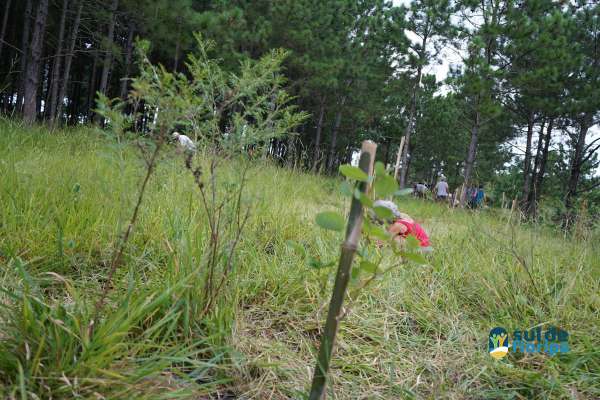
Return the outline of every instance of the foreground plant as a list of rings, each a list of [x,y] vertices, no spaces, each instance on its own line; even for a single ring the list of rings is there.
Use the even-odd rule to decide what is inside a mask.
[[[223,359],[215,345],[207,345],[209,332],[202,323],[226,292],[227,283],[236,263],[234,259],[253,205],[244,198],[249,152],[261,154],[273,138],[287,134],[306,116],[287,104],[290,99],[282,88],[284,82],[279,70],[285,53],[276,50],[257,61],[246,61],[237,74],[227,73],[207,56],[208,45],[198,37],[199,55],[190,57],[187,67],[189,75],[168,73],[162,66],[152,64],[147,57],[148,43],[138,43],[139,76],[133,79],[127,100],[111,100],[99,94],[97,113],[119,149],[124,149],[133,143],[139,150],[143,168],[133,207],[122,235],[114,246],[98,298],[89,306],[86,298],[65,279],[55,275],[66,287],[55,300],[41,289],[38,278],[29,276],[18,259],[13,260],[23,287],[2,289],[0,303],[0,332],[10,332],[11,340],[0,340],[0,387],[6,384],[10,397],[93,397],[98,392],[110,394],[110,398],[152,397],[153,386],[161,386],[163,373],[174,377],[169,385],[185,387],[196,396],[204,394],[199,388],[218,382],[212,357]],[[166,261],[166,265],[186,264],[163,273],[166,278],[152,285],[140,285],[137,265],[127,262],[128,247],[143,209],[152,177],[163,159],[173,153],[167,150],[171,131],[184,130],[197,141],[199,153],[186,155],[183,164],[197,187],[203,228],[198,243],[200,257],[180,257],[180,249],[172,249],[172,259]],[[234,162],[241,167],[228,176],[218,173],[221,165]],[[129,268],[123,279],[116,279],[125,265]],[[71,299],[73,304],[67,308],[61,295]],[[147,378],[157,384],[143,384]]]
[[[238,74],[228,73],[207,56],[212,45],[196,35],[198,54],[190,54],[187,68],[189,76],[182,73],[173,74],[162,67],[153,65],[147,57],[148,44],[143,42],[138,44],[141,69],[139,77],[132,79],[132,88],[125,102],[100,97],[98,111],[106,120],[107,125],[118,139],[134,136],[145,163],[146,171],[130,221],[111,261],[109,273],[95,311],[96,317],[100,314],[113,281],[115,271],[121,265],[124,250],[138,215],[147,184],[160,158],[160,153],[171,132],[176,129],[184,131],[197,141],[199,153],[186,152],[184,165],[193,177],[200,194],[200,203],[205,213],[208,239],[202,262],[197,269],[203,271],[204,291],[196,297],[200,304],[195,309],[196,318],[207,314],[222,291],[233,265],[234,254],[251,211],[242,201],[248,166],[242,159],[247,155],[262,152],[269,144],[271,139],[286,135],[307,116],[288,104],[291,99],[283,89],[284,80],[279,71],[286,54],[281,51],[274,51],[257,61],[244,61]],[[239,162],[241,167],[226,193],[219,189],[218,176],[219,165],[231,162]],[[141,128],[144,138],[136,136]]]
[[[376,278],[390,271],[394,266],[382,271],[380,266],[384,258],[380,250],[384,245],[392,249],[394,255],[420,263],[427,262],[417,250],[418,242],[414,237],[408,236],[405,247],[399,247],[385,227],[374,223],[364,218],[364,210],[368,211],[374,220],[388,221],[393,218],[392,212],[387,208],[374,205],[373,196],[385,198],[395,195],[404,195],[410,191],[398,191],[397,181],[386,173],[383,164],[378,162],[375,166],[375,175],[373,170],[376,148],[376,144],[366,140],[362,145],[358,168],[343,164],[340,168],[340,172],[356,184],[352,187],[345,182],[342,191],[352,198],[344,242],[341,247],[341,252],[325,326],[321,338],[320,347],[309,396],[309,400],[318,400],[324,397],[329,367],[334,348],[338,328],[347,311],[342,307],[351,277],[357,282],[356,293],[370,284]],[[344,230],[344,218],[335,212],[324,212],[317,215],[316,221],[322,228],[337,231]],[[353,263],[356,252],[360,255],[361,261],[357,267],[353,269]],[[312,266],[318,268],[330,265],[332,263],[315,263],[313,258]],[[368,275],[367,279],[360,281],[359,277],[360,273]],[[360,247],[362,233],[366,234]],[[304,252],[298,245],[293,244],[299,251]],[[376,258],[371,257],[376,253]]]

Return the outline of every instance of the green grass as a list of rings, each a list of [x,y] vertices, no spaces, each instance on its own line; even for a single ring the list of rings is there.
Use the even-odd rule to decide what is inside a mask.
[[[119,270],[106,314],[91,342],[86,332],[113,247],[130,214],[143,168],[133,146],[120,146],[92,130],[81,129],[50,133],[41,128],[27,129],[6,121],[0,123],[0,283],[0,396],[18,398],[168,398],[217,398],[217,392],[245,398],[300,398],[309,386],[319,334],[324,319],[334,270],[312,270],[286,243],[287,239],[301,242],[326,261],[337,258],[341,236],[318,229],[313,221],[317,212],[348,207],[337,180],[298,173],[260,161],[251,167],[247,190],[253,209],[235,261],[235,272],[225,297],[208,318],[195,319],[194,300],[203,283],[193,267],[202,256],[206,229],[196,188],[174,153],[168,152],[151,180],[148,195],[126,254],[126,264]],[[600,398],[600,257],[598,228],[567,238],[550,228],[509,223],[507,211],[491,210],[476,213],[446,208],[437,204],[404,199],[399,205],[429,231],[435,250],[427,266],[405,264],[355,298],[341,327],[332,367],[331,397],[336,399],[379,398],[541,398],[589,399]],[[497,362],[487,354],[487,334],[492,327],[529,328],[540,324],[558,326],[569,331],[571,352],[563,355],[514,355]],[[237,166],[234,162],[222,170],[223,180],[233,179]]]

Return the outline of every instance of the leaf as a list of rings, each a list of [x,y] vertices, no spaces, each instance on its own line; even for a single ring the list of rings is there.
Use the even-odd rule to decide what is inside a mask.
[[[409,195],[413,193],[413,188],[404,188],[406,189],[401,189],[394,192],[393,195],[399,197]]]
[[[306,251],[304,247],[300,244],[292,240],[287,240],[289,241],[286,241],[287,246],[293,249],[293,250],[304,258],[306,257]]]
[[[420,242],[415,236],[411,234],[406,237],[406,243],[407,247],[411,250],[415,250],[420,248]]]
[[[377,206],[373,208],[373,210],[378,218],[382,220],[387,220],[395,218],[393,213],[389,208],[381,206]]]
[[[381,161],[377,161],[375,164],[375,170],[376,176],[381,176],[386,174],[385,167],[384,165]]]
[[[351,279],[354,280],[358,279],[359,276],[361,271],[359,267],[353,267],[351,271]]]
[[[350,179],[364,182],[368,181],[368,175],[363,171],[360,168],[356,167],[347,164],[345,165],[341,165],[339,168],[340,173],[346,177]]]
[[[395,193],[398,189],[398,185],[396,181],[392,176],[386,174],[378,177],[375,181],[374,188],[378,197],[383,197],[381,198],[387,197]]]
[[[369,234],[374,237],[381,240],[386,241],[390,239],[390,234],[384,229],[380,226],[372,226],[371,230],[370,230]]]
[[[373,206],[373,200],[366,195],[366,194],[362,192],[357,188],[356,188],[354,193],[354,197],[358,199],[361,203],[364,206],[370,208]]]
[[[340,188],[340,192],[345,196],[351,197],[353,194],[353,188],[348,182],[345,181],[341,184]]]
[[[343,231],[345,224],[344,218],[335,212],[329,211],[319,213],[316,217],[316,223],[322,228],[335,231]]]
[[[360,264],[360,269],[365,271],[365,272],[373,274],[377,272],[378,265],[368,261],[361,261]]]
[[[427,264],[428,262],[424,256],[423,255],[419,253],[409,252],[402,252],[401,255],[405,258],[418,264]]]

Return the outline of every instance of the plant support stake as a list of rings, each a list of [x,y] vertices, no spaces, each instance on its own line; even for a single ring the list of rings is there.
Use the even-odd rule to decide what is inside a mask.
[[[339,324],[343,315],[342,306],[349,280],[353,260],[360,238],[363,220],[363,208],[361,202],[353,196],[349,215],[345,239],[341,247],[341,254],[325,326],[321,340],[318,358],[313,377],[309,400],[319,400],[324,398],[326,381],[332,353]],[[359,168],[372,177],[374,159],[377,145],[371,141],[363,141],[359,163]],[[367,193],[371,184],[367,182],[360,182],[358,188],[362,193]]]

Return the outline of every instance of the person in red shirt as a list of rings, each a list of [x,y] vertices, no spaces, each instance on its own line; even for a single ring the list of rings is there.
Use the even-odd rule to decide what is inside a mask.
[[[421,250],[425,252],[431,252],[432,249],[429,237],[424,229],[408,215],[399,211],[394,202],[381,200],[374,203],[374,207],[384,207],[389,209],[395,217],[386,230],[393,235],[395,240],[399,243],[402,243],[407,237],[411,235],[418,239],[421,247]]]

